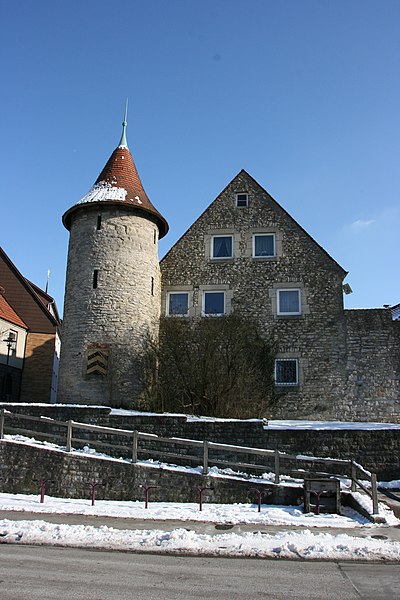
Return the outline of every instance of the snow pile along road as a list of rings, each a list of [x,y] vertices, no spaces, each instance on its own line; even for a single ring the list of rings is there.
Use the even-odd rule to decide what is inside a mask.
[[[138,521],[149,520],[149,529],[118,529],[106,526],[73,525],[49,523],[44,520],[28,520],[14,521],[7,519],[0,520],[0,543],[38,544],[139,552],[275,558],[345,560],[400,560],[400,542],[386,539],[376,539],[369,535],[377,528],[349,508],[345,508],[342,515],[324,515],[304,514],[300,507],[263,505],[259,514],[256,505],[235,504],[231,505],[205,504],[201,513],[197,504],[154,503],[146,510],[143,502],[99,501],[92,507],[89,500],[53,498],[47,496],[41,505],[37,496],[18,494],[0,494],[0,510],[7,511],[30,512],[62,515],[68,521],[68,514],[87,516],[107,517],[120,518],[122,528],[124,519],[129,519],[129,526]],[[217,533],[210,535],[194,531],[197,522],[214,524],[239,524],[254,525],[255,531],[235,533]],[[290,531],[262,532],[257,529],[269,525],[285,527],[299,526],[304,528]],[[399,521],[388,510],[381,505],[387,520],[392,525],[399,525]],[[182,521],[182,526],[169,530],[168,520]],[[153,520],[165,521],[165,525],[156,524],[157,529],[150,529]],[[318,527],[331,527],[330,533],[318,533]],[[346,528],[349,533],[334,532],[338,528]],[[385,534],[385,525],[378,530]],[[351,535],[352,528],[357,535]]]

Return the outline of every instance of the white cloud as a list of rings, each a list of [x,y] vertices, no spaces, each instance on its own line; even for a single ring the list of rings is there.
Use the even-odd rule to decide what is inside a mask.
[[[369,220],[364,220],[360,219],[355,221],[349,226],[354,230],[360,230],[365,229],[374,223],[375,223],[375,219]]]

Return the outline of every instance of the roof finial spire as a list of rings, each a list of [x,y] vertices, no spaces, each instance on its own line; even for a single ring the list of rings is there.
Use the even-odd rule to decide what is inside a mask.
[[[119,143],[119,147],[128,147],[126,136],[127,119],[128,103],[128,99],[127,97],[125,108],[124,119],[122,124],[123,128],[121,138]]]

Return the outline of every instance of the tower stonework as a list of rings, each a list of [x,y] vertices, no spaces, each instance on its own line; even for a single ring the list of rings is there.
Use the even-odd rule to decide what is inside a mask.
[[[126,141],[125,120],[120,144],[114,151],[92,188],[81,200],[64,214],[63,223],[70,232],[67,269],[59,380],[59,401],[63,403],[102,404],[121,407],[138,407],[142,390],[140,356],[143,341],[149,333],[154,337],[158,334],[161,300],[161,288],[157,241],[169,231],[166,221],[150,202],[143,188]]]

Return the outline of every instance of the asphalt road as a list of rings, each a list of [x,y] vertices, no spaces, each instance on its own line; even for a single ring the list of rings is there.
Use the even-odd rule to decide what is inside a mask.
[[[361,598],[371,600],[398,600],[400,596],[400,564],[389,564],[282,561],[259,559],[236,559],[172,556],[95,551],[79,549],[46,547],[16,546],[5,544],[0,546],[0,596],[1,600],[116,600],[190,600],[194,599],[221,600],[253,600],[258,597],[276,600],[356,600]]]

